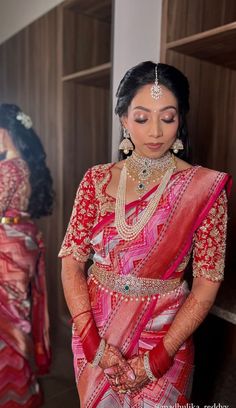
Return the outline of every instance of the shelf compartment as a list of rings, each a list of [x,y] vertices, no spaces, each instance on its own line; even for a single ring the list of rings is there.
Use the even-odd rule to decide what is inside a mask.
[[[103,21],[107,22],[111,22],[111,12],[112,14],[111,0],[99,0],[101,1],[95,0],[67,0],[64,5],[64,8],[70,9],[76,13],[80,13],[97,19]]]
[[[110,146],[110,119],[110,90],[108,89],[86,85],[72,81],[65,81],[63,84],[63,97],[64,101],[63,108],[63,131],[65,136],[63,142],[63,154],[66,159],[63,166],[64,182],[63,188],[64,194],[63,210],[64,224],[66,227],[70,216],[76,191],[81,180],[86,170],[96,164],[108,162]]]
[[[106,88],[108,89],[110,85],[111,62],[109,62],[104,64],[84,70],[73,73],[69,75],[64,76],[62,79],[63,82],[72,81],[86,85],[88,85],[98,87]]]
[[[232,69],[236,69],[236,22],[234,22],[229,24],[219,27],[197,34],[174,41],[167,43],[166,48],[167,50],[171,50],[190,56],[205,60],[209,62],[224,66]]]
[[[104,2],[103,17],[98,15],[98,8],[95,14],[95,4],[93,11],[89,7],[89,3],[95,3],[93,2],[88,2],[86,10],[83,2],[79,1],[80,2],[73,2],[74,6],[69,7],[69,5],[63,8],[63,77],[79,71],[84,70],[104,64],[111,60],[111,19],[112,9],[111,2]],[[101,11],[101,5],[103,2],[98,4]]]

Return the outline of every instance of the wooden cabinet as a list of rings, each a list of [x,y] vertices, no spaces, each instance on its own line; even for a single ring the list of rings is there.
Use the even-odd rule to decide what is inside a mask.
[[[61,240],[64,235],[68,224],[77,188],[86,170],[95,164],[108,162],[110,158],[111,142],[111,101],[110,82],[111,78],[112,22],[112,0],[66,0],[58,9],[59,75],[58,105],[59,109],[58,126],[59,133],[58,137],[60,146],[61,182],[58,200],[61,207]],[[60,316],[67,316],[67,311],[62,292],[59,297]]]
[[[212,403],[217,400],[223,385],[218,383],[222,373],[225,378],[232,377],[232,371],[229,365],[235,355],[236,333],[236,317],[235,280],[236,260],[235,253],[236,231],[236,192],[235,188],[236,172],[236,18],[236,2],[232,0],[163,0],[161,61],[175,66],[183,71],[190,81],[190,112],[188,120],[189,133],[192,144],[192,150],[193,162],[208,167],[231,173],[234,181],[229,203],[229,219],[225,279],[212,311],[217,317],[210,315],[196,336],[197,355],[193,397],[195,403]],[[233,394],[233,384],[225,386],[225,394],[230,394],[229,400]],[[217,359],[220,348],[225,361]],[[213,379],[210,385],[208,379]],[[219,365],[212,364],[217,361]]]
[[[236,179],[236,163],[235,159],[236,149],[236,20],[236,2],[232,0],[164,0],[163,5],[161,61],[175,66],[183,71],[187,76],[190,82],[190,111],[188,123],[190,139],[192,143],[193,157],[193,162],[212,168],[228,172]],[[226,279],[218,297],[215,313],[232,322],[236,323],[236,308],[234,274],[236,263],[233,246],[236,241],[236,193],[233,187],[229,205],[229,224],[226,267]]]
[[[108,161],[110,156],[111,139],[110,98],[111,50],[112,0],[69,0],[64,2],[61,8],[61,78],[62,143],[63,167],[63,216],[64,226],[67,225],[77,187],[85,171],[92,165]]]

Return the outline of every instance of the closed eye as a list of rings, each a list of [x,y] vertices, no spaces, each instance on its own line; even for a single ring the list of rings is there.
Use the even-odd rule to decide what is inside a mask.
[[[161,120],[165,123],[171,123],[175,122],[174,118],[169,118],[171,119],[163,119]]]
[[[146,123],[148,119],[135,119],[135,122],[142,124]]]

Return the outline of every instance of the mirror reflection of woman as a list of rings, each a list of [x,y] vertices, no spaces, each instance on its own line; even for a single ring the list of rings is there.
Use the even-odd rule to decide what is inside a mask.
[[[0,111],[0,366],[0,404],[2,408],[8,407],[35,408],[42,406],[43,400],[41,391],[36,376],[47,373],[50,365],[50,352],[48,332],[48,320],[44,257],[45,249],[41,234],[33,220],[51,214],[53,201],[52,180],[50,173],[45,161],[46,155],[39,138],[33,129],[30,117],[20,110],[18,106],[11,104],[0,104]]]
[[[95,166],[87,171],[78,189],[70,222],[60,253],[62,260],[62,278],[66,300],[73,319],[73,344],[75,375],[82,407],[148,407],[184,405],[190,401],[194,361],[192,335],[207,315],[214,301],[223,277],[227,215],[227,193],[230,187],[230,178],[227,174],[190,164],[188,160],[189,145],[186,118],[189,107],[189,86],[187,78],[173,66],[146,61],[130,69],[121,81],[118,89],[116,110],[122,126],[124,138],[120,145],[126,158],[118,162]],[[190,289],[184,279],[186,267],[193,256],[193,283]],[[94,254],[88,277],[85,272],[85,264],[92,249]]]

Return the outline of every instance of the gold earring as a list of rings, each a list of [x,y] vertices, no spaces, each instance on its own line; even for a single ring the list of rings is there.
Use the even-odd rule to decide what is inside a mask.
[[[183,141],[182,143],[181,139],[177,138],[173,144],[172,143],[171,149],[176,155],[179,151],[180,150],[184,150]]]
[[[129,151],[135,150],[134,149],[133,145],[130,139],[130,135],[127,129],[125,128],[123,128],[123,135],[124,139],[121,142],[119,146],[119,150],[123,150],[124,154],[128,155]]]
[[[6,151],[6,149],[4,145],[2,140],[0,140],[0,154],[7,152]]]

